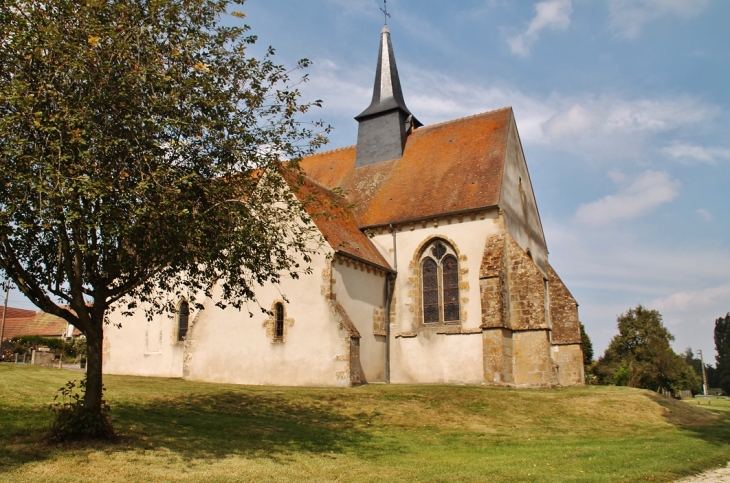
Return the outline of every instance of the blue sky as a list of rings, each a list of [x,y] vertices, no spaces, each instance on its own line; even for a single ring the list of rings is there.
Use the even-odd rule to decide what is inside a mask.
[[[674,350],[702,349],[708,362],[714,362],[713,321],[730,310],[730,252],[728,219],[730,167],[730,48],[730,3],[723,0],[458,0],[388,0],[390,30],[407,105],[423,124],[431,124],[506,106],[513,106],[550,251],[550,260],[580,304],[580,314],[599,356],[616,332],[616,316],[639,303],[659,310],[675,338]],[[278,61],[290,66],[304,56],[314,62],[302,90],[306,100],[321,99],[325,106],[316,114],[334,127],[327,149],[355,144],[357,124],[353,118],[370,103],[382,18],[378,0],[250,0],[241,8],[259,41],[252,54],[274,45]],[[28,306],[17,294],[11,294],[11,305]]]

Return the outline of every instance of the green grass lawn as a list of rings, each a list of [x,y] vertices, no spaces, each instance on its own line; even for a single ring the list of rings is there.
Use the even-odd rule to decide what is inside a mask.
[[[65,381],[82,376],[74,372],[0,363],[0,473],[3,481],[43,482],[100,481],[118,482],[191,481],[474,481],[507,482],[527,481],[568,482],[668,481],[727,463],[730,459],[730,404],[699,405],[667,399],[646,391],[612,387],[584,387],[549,390],[523,390],[462,386],[425,386],[375,385],[344,389],[261,387],[198,383],[174,379],[106,376],[107,396],[121,441],[114,443],[82,443],[59,445],[46,442],[51,415],[47,407]]]

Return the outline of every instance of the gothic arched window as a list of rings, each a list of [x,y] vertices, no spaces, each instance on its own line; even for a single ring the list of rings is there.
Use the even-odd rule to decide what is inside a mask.
[[[275,308],[275,328],[274,337],[277,339],[282,339],[284,334],[284,308],[282,303],[276,303]]]
[[[178,314],[178,330],[177,341],[184,341],[187,334],[189,322],[189,305],[187,301],[183,300],[179,305]]]
[[[437,240],[424,250],[421,260],[421,269],[423,316],[423,322],[427,324],[449,322],[458,322],[460,318],[459,289],[459,276],[458,261],[454,250],[443,242]]]

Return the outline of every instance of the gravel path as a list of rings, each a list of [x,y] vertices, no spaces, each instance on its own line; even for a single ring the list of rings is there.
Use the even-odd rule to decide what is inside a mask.
[[[724,468],[708,471],[702,474],[678,480],[676,483],[730,483],[730,463]]]

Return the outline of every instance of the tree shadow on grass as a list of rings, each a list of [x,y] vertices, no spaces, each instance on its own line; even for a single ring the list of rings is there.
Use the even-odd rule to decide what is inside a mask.
[[[196,394],[160,399],[146,399],[138,404],[126,401],[117,402],[112,405],[113,423],[120,437],[116,443],[84,442],[59,445],[48,442],[49,413],[30,414],[27,407],[15,415],[8,414],[9,420],[26,421],[30,418],[40,421],[36,430],[21,426],[4,428],[7,437],[0,444],[0,467],[9,468],[47,459],[60,450],[101,450],[106,452],[163,450],[177,455],[185,460],[200,459],[222,459],[233,455],[284,460],[301,453],[329,457],[338,454],[355,452],[371,457],[398,449],[372,443],[372,433],[367,430],[370,417],[366,414],[348,415],[337,409],[337,403],[322,403],[314,398],[305,398],[300,402],[293,401],[284,394],[280,395],[229,391],[200,395]]]
[[[330,405],[318,405],[295,402],[284,396],[253,394],[232,391],[206,395],[193,395],[160,401],[152,401],[144,405],[118,404],[114,410],[115,418],[127,428],[120,427],[132,439],[138,437],[143,442],[157,446],[162,446],[186,458],[213,457],[224,457],[231,454],[268,454],[273,456],[304,452],[311,453],[338,453],[350,450],[367,444],[370,438],[363,426],[366,422],[360,418],[342,414]]]
[[[706,406],[701,408],[654,393],[649,393],[645,395],[664,409],[664,417],[667,422],[683,430],[690,432],[695,436],[711,444],[727,445],[730,440],[730,412],[716,411],[709,411]]]

